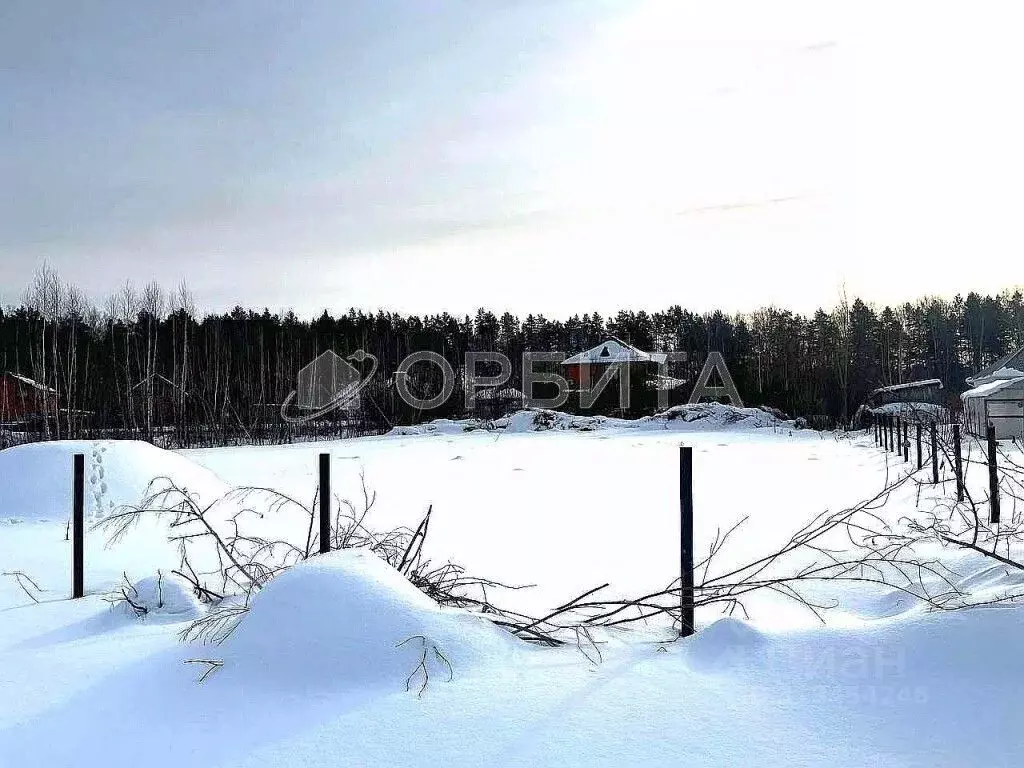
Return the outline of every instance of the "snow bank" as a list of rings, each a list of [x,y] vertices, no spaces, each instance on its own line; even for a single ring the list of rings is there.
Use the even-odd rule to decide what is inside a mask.
[[[949,412],[944,406],[928,403],[897,402],[884,405],[869,409],[872,414],[877,415],[889,414],[897,416],[911,423],[921,422],[926,423],[938,422],[947,424],[949,420]]]
[[[593,431],[609,429],[656,430],[685,430],[719,431],[723,429],[781,428],[792,426],[792,422],[783,421],[774,409],[760,408],[742,408],[716,403],[699,403],[690,405],[679,405],[657,414],[636,419],[626,419],[602,416],[579,415],[544,409],[525,409],[495,420],[469,419],[459,420],[441,419],[420,425],[397,427],[390,431],[390,435],[454,434],[481,430],[516,433],[550,431]]]
[[[648,420],[654,424],[682,422],[678,426],[683,429],[685,425],[695,426],[700,429],[717,431],[727,427],[738,428],[765,428],[789,426],[792,422],[786,422],[778,417],[776,409],[762,408],[742,408],[716,403],[699,403],[676,406],[654,416]]]
[[[343,550],[306,561],[277,577],[256,596],[248,613],[223,647],[225,654],[223,676],[248,686],[261,683],[269,687],[306,691],[312,688],[384,687],[393,690],[420,690],[428,676],[431,686],[464,672],[468,666],[487,659],[500,659],[518,642],[484,618],[462,611],[441,608],[389,565],[367,551]]]
[[[461,420],[443,419],[437,419],[425,424],[410,426],[396,426],[388,434],[393,435],[450,434],[459,434],[476,430],[488,428],[488,422],[480,419],[465,419]]]
[[[61,520],[69,518],[72,496],[72,456],[77,453],[84,453],[86,487],[85,512],[90,522],[100,519],[125,504],[139,503],[150,482],[159,477],[170,477],[177,484],[210,499],[223,493],[227,488],[213,473],[178,454],[158,448],[148,443],[133,441],[58,441],[21,445],[0,451],[0,520]]]
[[[198,618],[203,613],[203,606],[195,596],[191,586],[183,579],[172,574],[159,573],[142,579],[130,585],[126,584],[114,594],[117,609],[127,616],[152,618],[159,617],[179,621]]]
[[[718,620],[698,633],[686,646],[687,657],[690,667],[696,670],[707,672],[727,670],[741,660],[746,661],[765,647],[767,640],[763,634],[750,625],[736,618],[726,617]]]

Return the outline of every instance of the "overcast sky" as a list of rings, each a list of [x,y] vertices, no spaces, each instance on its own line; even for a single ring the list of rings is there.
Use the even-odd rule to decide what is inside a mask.
[[[126,281],[188,282],[201,308],[214,311],[239,304],[311,314],[355,306],[417,312],[472,312],[477,306],[555,316],[625,307],[745,310],[772,303],[804,311],[834,304],[841,288],[877,302],[970,291],[995,291],[1024,282],[1024,130],[1022,16],[1018,2],[681,0],[604,1],[440,0],[146,2],[3,0],[0,9],[0,302],[15,302],[44,260],[99,301]]]

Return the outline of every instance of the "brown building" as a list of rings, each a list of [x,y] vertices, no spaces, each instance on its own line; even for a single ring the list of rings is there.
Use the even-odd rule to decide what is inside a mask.
[[[647,353],[614,337],[609,337],[606,341],[591,349],[574,355],[562,362],[567,378],[577,386],[588,388],[596,384],[611,364],[621,364],[630,366],[633,370],[640,370],[649,376],[656,375],[659,365],[665,361],[666,357],[665,353]]]
[[[18,422],[52,413],[56,411],[56,391],[19,374],[7,372],[0,375],[0,423]]]

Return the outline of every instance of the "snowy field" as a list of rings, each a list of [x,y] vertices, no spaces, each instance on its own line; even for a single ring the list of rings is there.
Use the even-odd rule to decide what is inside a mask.
[[[167,474],[208,502],[237,486],[267,486],[310,503],[316,488],[317,453],[330,452],[334,493],[362,505],[361,475],[377,499],[366,523],[377,531],[418,524],[429,505],[433,510],[425,554],[437,563],[452,559],[473,575],[534,588],[491,594],[500,605],[537,616],[606,581],[611,595],[637,595],[664,587],[679,575],[678,446],[694,446],[697,560],[701,559],[717,533],[746,518],[713,565],[723,571],[769,552],[824,509],[840,510],[875,494],[908,466],[874,447],[871,436],[797,431],[768,417],[632,423],[605,421],[535,433],[514,422],[489,432],[449,423],[379,437],[329,443],[169,452],[138,443],[71,443],[25,446],[0,453],[0,571],[25,573],[0,580],[0,766],[335,766],[339,765],[564,766],[1017,766],[1023,762],[1024,658],[1015,647],[1024,627],[1024,612],[1014,606],[931,613],[899,591],[848,583],[818,585],[813,597],[834,606],[821,621],[801,606],[769,591],[747,600],[749,619],[723,618],[719,609],[698,610],[698,635],[680,642],[659,626],[601,635],[599,662],[571,647],[548,649],[525,644],[481,618],[437,606],[372,555],[346,552],[312,560],[275,579],[259,594],[236,632],[219,647],[180,642],[178,634],[207,609],[172,577],[160,582],[160,604],[143,617],[103,599],[128,577],[144,600],[155,600],[155,575],[179,566],[165,523],[144,523],[111,548],[96,529],[86,535],[86,599],[70,602],[70,544],[66,540],[72,453],[86,453],[87,514],[95,522],[140,499],[150,479]],[[1015,573],[976,555],[945,550],[936,554],[983,598],[1020,583]],[[952,491],[908,482],[877,513],[892,523]],[[281,536],[305,537],[301,518],[269,515],[260,523]],[[419,696],[420,676],[405,684],[422,659],[429,683]],[[220,662],[203,683],[196,681],[211,665],[185,663],[199,658]]]

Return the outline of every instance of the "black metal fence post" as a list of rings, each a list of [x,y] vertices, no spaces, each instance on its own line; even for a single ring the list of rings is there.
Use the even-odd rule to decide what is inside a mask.
[[[680,637],[688,637],[694,633],[695,610],[694,605],[693,550],[693,480],[692,447],[682,446],[680,450],[680,472],[681,552]]]
[[[930,440],[931,452],[932,476],[933,484],[938,484],[939,480],[938,467],[937,434],[936,435],[937,429],[935,422],[932,422],[930,426]]]
[[[921,452],[921,424],[919,421],[918,428],[918,470],[925,466],[925,458]]]
[[[84,597],[84,454],[74,454],[73,459],[73,513],[72,518],[73,528],[72,599]]]
[[[330,552],[331,547],[330,534],[330,501],[331,497],[330,468],[330,453],[321,453],[319,457],[319,533],[320,543],[319,550],[321,554]]]
[[[895,418],[895,451],[898,455],[902,453],[901,435],[902,425],[902,419],[897,415]]]
[[[955,470],[957,489],[957,501],[964,501],[964,488],[962,468],[961,447],[961,440],[960,425],[955,423],[953,425],[954,459]]]
[[[905,462],[909,461],[909,453],[908,424],[904,419],[903,424],[902,444],[903,442],[903,458]]]
[[[988,460],[990,495],[990,523],[996,524],[1000,523],[1000,507],[997,456],[997,450],[996,431],[993,425],[987,426]]]

